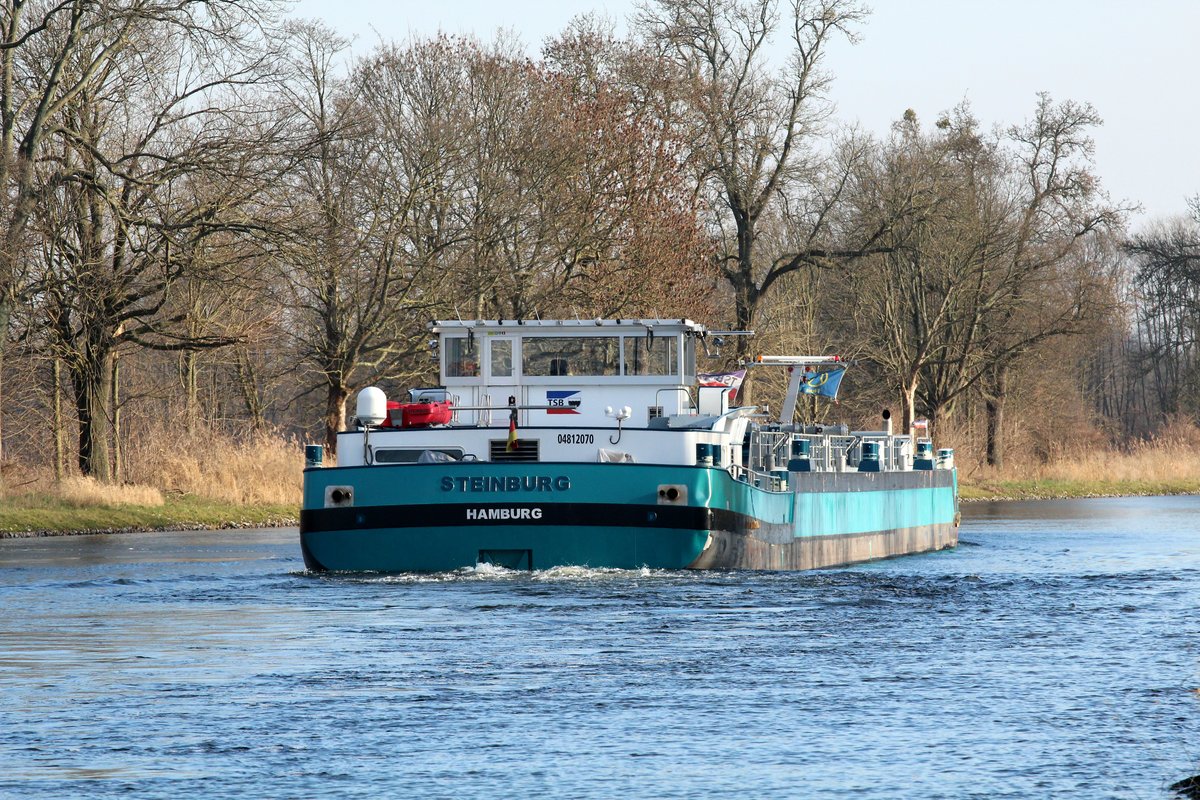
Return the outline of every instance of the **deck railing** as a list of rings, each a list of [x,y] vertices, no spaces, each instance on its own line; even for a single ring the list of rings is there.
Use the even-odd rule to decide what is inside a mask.
[[[791,457],[793,440],[805,440],[809,442],[809,458],[812,470],[820,472],[838,472],[857,469],[862,459],[863,445],[867,443],[877,443],[881,471],[901,471],[912,469],[913,445],[911,437],[880,432],[855,432],[846,434],[800,433],[790,431],[758,430],[751,435],[744,471],[749,475],[768,475],[785,470]]]

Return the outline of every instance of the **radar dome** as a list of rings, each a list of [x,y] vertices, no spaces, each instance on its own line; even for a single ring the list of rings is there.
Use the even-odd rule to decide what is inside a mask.
[[[367,387],[360,392],[357,399],[357,418],[360,425],[373,426],[380,426],[387,418],[387,402],[385,393],[377,387]]]

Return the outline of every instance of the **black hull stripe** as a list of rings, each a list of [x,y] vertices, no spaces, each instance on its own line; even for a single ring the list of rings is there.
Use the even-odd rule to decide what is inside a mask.
[[[769,526],[746,515],[722,509],[685,506],[584,503],[488,503],[467,504],[457,503],[334,508],[302,510],[300,516],[300,533],[382,529],[512,525],[524,526],[621,527],[702,530],[742,530]],[[481,518],[468,518],[468,511]],[[787,524],[769,527],[791,528]]]

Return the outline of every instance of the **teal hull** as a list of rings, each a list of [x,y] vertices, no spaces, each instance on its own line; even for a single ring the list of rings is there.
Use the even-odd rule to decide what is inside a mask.
[[[459,527],[439,528],[435,533],[411,529],[391,529],[311,533],[303,538],[306,563],[310,568],[358,571],[400,572],[448,571],[486,562],[517,569],[539,569],[562,565],[633,569],[645,566],[669,569],[685,569],[698,557],[708,536],[707,531],[670,531],[605,527],[588,528],[584,537],[576,530],[557,527],[525,528],[514,526],[496,526],[484,532],[477,528]]]
[[[568,463],[499,464],[482,462],[307,469],[300,538],[306,565],[313,570],[400,572],[452,570],[487,562],[528,570],[570,565],[604,568],[804,569],[845,564],[954,546],[957,541],[957,503],[954,471],[886,473],[813,473],[792,475],[793,491],[766,491],[735,480],[723,469],[663,465]]]

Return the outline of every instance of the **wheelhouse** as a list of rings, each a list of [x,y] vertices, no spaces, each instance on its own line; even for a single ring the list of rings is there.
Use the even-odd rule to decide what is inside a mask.
[[[497,407],[519,406],[521,424],[552,424],[558,426],[595,426],[628,408],[627,425],[644,427],[654,418],[693,412],[692,388],[696,381],[696,343],[707,334],[703,326],[689,320],[639,320],[473,321],[437,321],[431,328],[437,336],[440,382],[454,402],[456,425],[489,425]]]

